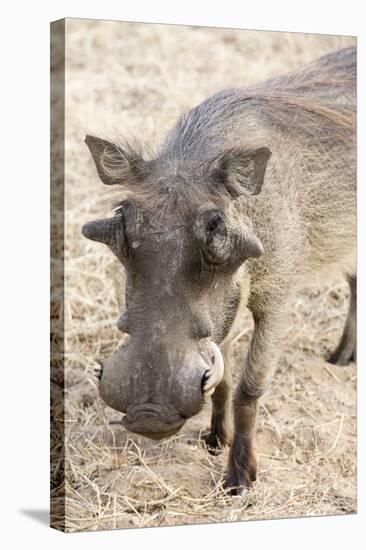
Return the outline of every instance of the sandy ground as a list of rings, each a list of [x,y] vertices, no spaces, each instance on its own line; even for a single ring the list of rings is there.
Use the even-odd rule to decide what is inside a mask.
[[[110,194],[97,179],[84,139],[87,132],[103,136],[136,136],[156,147],[179,114],[220,89],[250,83],[285,72],[334,49],[355,43],[352,38],[294,34],[76,20],[67,20],[66,155],[66,300],[65,304],[66,356],[66,528],[71,531],[350,513],[356,511],[356,366],[334,367],[322,359],[338,342],[347,310],[348,288],[342,280],[305,290],[298,295],[292,311],[286,346],[270,390],[262,400],[258,418],[257,445],[259,464],[258,481],[248,496],[242,499],[225,497],[220,486],[223,477],[228,450],[217,456],[209,455],[200,437],[209,425],[210,405],[187,423],[181,433],[170,440],[154,442],[129,434],[118,425],[109,423],[121,417],[101,401],[88,375],[95,359],[111,353],[121,343],[121,335],[115,326],[119,311],[113,278],[116,263],[103,245],[86,241],[80,234],[81,224],[102,215],[110,208]],[[234,346],[234,376],[236,380],[244,360],[252,328],[249,314],[243,318],[242,331]],[[52,500],[57,503],[61,498],[63,487],[57,464],[60,448],[55,446]],[[54,525],[63,525],[62,516],[54,518]],[[60,381],[54,380],[56,390]]]

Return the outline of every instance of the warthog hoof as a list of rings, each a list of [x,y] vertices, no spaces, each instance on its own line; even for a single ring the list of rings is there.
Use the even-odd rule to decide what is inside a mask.
[[[245,493],[252,485],[256,480],[257,464],[255,454],[251,442],[242,438],[234,438],[230,451],[227,474],[224,479],[223,486],[224,490],[231,496],[239,496]]]
[[[245,468],[237,466],[228,471],[224,479],[223,483],[223,487],[226,493],[232,496],[240,496],[245,494],[247,490],[251,488],[252,484],[256,481],[256,465],[251,465]]]
[[[219,454],[223,449],[231,444],[232,438],[230,434],[223,430],[218,430],[212,431],[212,430],[203,434],[202,438],[206,445],[209,453],[215,455]]]
[[[353,348],[351,349],[344,347],[339,346],[327,359],[329,363],[340,366],[347,366],[352,362],[356,362],[357,356],[356,349]]]

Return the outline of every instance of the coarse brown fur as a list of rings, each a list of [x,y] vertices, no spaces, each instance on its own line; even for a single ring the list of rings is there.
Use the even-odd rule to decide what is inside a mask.
[[[104,182],[122,184],[141,221],[132,221],[124,212],[125,196],[117,212],[132,229],[126,229],[127,241],[140,247],[140,256],[133,267],[123,258],[129,279],[130,313],[139,342],[149,333],[156,341],[160,336],[150,329],[154,322],[167,336],[167,342],[151,348],[152,373],[157,363],[164,362],[169,373],[168,385],[156,384],[157,371],[146,383],[146,395],[159,402],[158,388],[170,397],[169,405],[183,399],[173,388],[181,381],[167,358],[166,345],[181,350],[174,354],[174,360],[198,349],[187,332],[195,317],[200,327],[193,340],[210,337],[223,345],[227,361],[225,377],[213,396],[212,430],[208,440],[211,446],[229,443],[230,437],[230,381],[229,366],[230,342],[236,309],[246,304],[253,313],[254,331],[248,354],[234,398],[234,431],[225,486],[233,494],[240,492],[255,479],[254,437],[257,402],[268,386],[284,343],[287,313],[297,289],[316,276],[347,276],[351,282],[352,298],[346,327],[340,345],[330,360],[343,364],[355,357],[356,329],[356,50],[348,48],[327,55],[297,71],[250,88],[226,90],[208,99],[184,115],[168,135],[158,154],[147,159],[122,146],[112,146],[106,142],[89,145]],[[206,205],[209,212],[219,211],[224,233],[211,232],[202,249],[196,227],[200,205]],[[263,164],[265,171],[263,187],[252,193],[246,186]],[[196,401],[198,379],[191,373],[195,386],[184,377],[185,399],[195,392]],[[155,284],[153,297],[144,294],[144,283],[135,288],[130,278],[145,279],[145,286]],[[104,397],[115,405],[119,398],[110,386],[107,392],[103,374]],[[114,358],[109,371],[111,386],[121,360],[120,356]],[[137,344],[128,357],[130,362],[142,365]],[[197,413],[198,402],[190,400],[187,416]],[[166,280],[166,292],[159,289],[158,280]],[[247,162],[241,170],[238,150]],[[208,253],[216,257],[217,263],[207,262]],[[169,264],[173,279],[166,279],[166,269]],[[258,240],[265,252],[259,257],[259,249]],[[233,300],[240,287],[240,300]],[[262,151],[259,160],[255,159],[256,151]],[[114,240],[111,247],[118,257]],[[142,389],[135,383],[133,391]],[[146,301],[141,304],[141,291]],[[213,248],[208,250],[209,237]]]

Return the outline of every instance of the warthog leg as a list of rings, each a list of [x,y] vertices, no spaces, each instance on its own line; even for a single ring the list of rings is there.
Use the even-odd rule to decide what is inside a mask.
[[[258,401],[267,388],[281,352],[281,347],[285,326],[284,317],[286,310],[281,303],[277,308],[272,305],[273,309],[270,313],[255,313],[252,308],[254,321],[254,330],[244,369],[234,395],[234,436],[230,451],[227,472],[224,482],[224,487],[231,495],[239,495],[255,481],[257,468],[253,442],[254,438]],[[276,315],[272,312],[277,310]]]
[[[212,407],[211,426],[210,431],[204,439],[210,450],[214,450],[230,444],[231,440],[231,397],[232,389],[231,358],[231,350],[229,344],[223,350],[224,363],[225,367],[223,379],[217,387],[212,397]]]
[[[348,313],[343,333],[339,344],[335,351],[333,352],[328,360],[330,363],[344,366],[349,364],[352,361],[356,361],[357,331],[357,279],[355,275],[348,278],[351,293]]]

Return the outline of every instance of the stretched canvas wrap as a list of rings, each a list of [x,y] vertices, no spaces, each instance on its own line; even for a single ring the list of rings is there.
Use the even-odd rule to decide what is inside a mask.
[[[356,513],[356,39],[351,37],[93,20],[67,19],[51,23],[51,526],[67,532]]]

